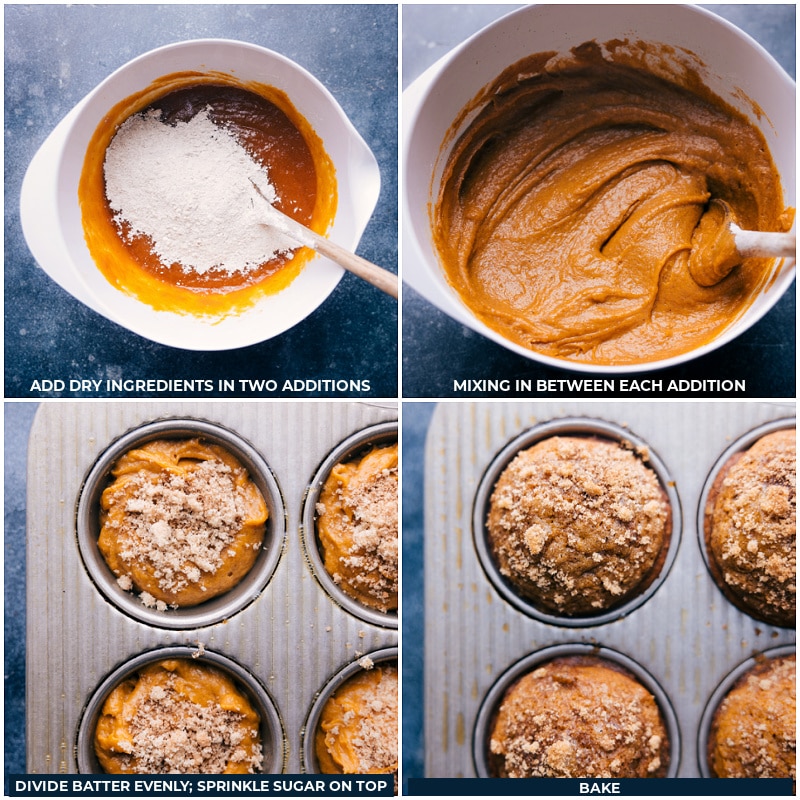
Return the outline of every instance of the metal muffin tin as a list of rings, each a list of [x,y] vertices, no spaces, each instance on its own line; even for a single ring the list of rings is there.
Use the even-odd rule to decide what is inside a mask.
[[[397,631],[356,617],[332,599],[310,571],[302,543],[302,513],[307,492],[320,464],[339,444],[362,431],[383,423],[396,423],[397,407],[366,403],[302,402],[62,402],[41,404],[33,423],[28,449],[26,750],[28,773],[69,773],[97,767],[85,751],[88,734],[80,726],[95,714],[99,688],[140,661],[169,648],[187,648],[194,657],[225,665],[267,710],[265,719],[275,739],[268,768],[297,774],[302,768],[302,732],[312,704],[332,674],[366,654],[397,646]],[[80,500],[95,495],[112,453],[132,436],[199,431],[240,455],[270,503],[265,568],[259,567],[241,598],[227,597],[211,616],[186,616],[166,611],[143,616],[134,597],[117,596],[82,553],[91,549],[92,513]]]
[[[609,422],[587,419],[560,419],[536,425],[513,439],[497,454],[484,475],[475,496],[472,528],[477,553],[486,574],[497,590],[506,600],[523,612],[543,622],[570,627],[584,627],[603,624],[626,615],[648,600],[667,576],[677,553],[681,536],[681,513],[679,500],[674,483],[665,465],[648,444],[635,434]],[[658,572],[644,588],[619,605],[597,614],[569,616],[543,610],[517,592],[511,583],[501,573],[488,545],[487,521],[492,493],[501,474],[518,453],[552,436],[598,437],[617,442],[637,453],[646,453],[648,457],[639,459],[654,471],[667,498],[671,509],[671,532],[664,560]]]
[[[303,761],[304,771],[310,773],[317,773],[319,769],[315,746],[315,736],[324,706],[335,691],[352,677],[370,667],[363,666],[361,659],[345,666],[332,677],[318,694],[311,708],[303,730]],[[374,665],[391,662],[398,662],[398,648],[394,647],[367,654],[367,656]]]
[[[715,711],[724,698],[740,679],[753,668],[767,660],[789,656],[795,654],[795,646],[782,646],[764,652],[747,659],[732,670],[719,684],[709,699],[702,716],[699,727],[697,741],[697,758],[701,773],[703,777],[713,778],[708,760],[708,747],[710,734]]]
[[[307,559],[315,576],[325,591],[344,609],[355,616],[373,624],[389,628],[397,628],[397,611],[385,613],[367,606],[351,597],[336,584],[325,568],[316,529],[316,508],[322,488],[331,470],[336,464],[353,460],[375,445],[389,445],[398,441],[398,429],[397,422],[389,422],[369,427],[356,433],[341,443],[328,454],[316,472],[306,495],[303,513],[302,539]]]
[[[502,674],[484,697],[478,714],[473,736],[473,756],[478,777],[492,777],[488,759],[489,740],[499,706],[507,692],[515,682],[538,667],[557,659],[572,656],[589,656],[610,662],[633,676],[653,695],[659,708],[669,740],[670,752],[669,764],[666,777],[675,777],[678,772],[681,748],[679,728],[674,710],[665,692],[650,674],[634,660],[609,648],[599,647],[586,643],[556,645],[542,649],[521,659]]]
[[[732,606],[718,590],[706,568],[696,530],[698,508],[705,481],[717,459],[734,441],[761,425],[794,416],[794,405],[762,402],[543,402],[440,403],[433,416],[426,441],[425,548],[425,773],[426,777],[478,777],[474,748],[482,736],[491,691],[509,669],[556,646],[577,645],[608,649],[640,667],[663,693],[662,709],[673,708],[678,730],[671,751],[683,744],[675,777],[702,777],[701,766],[692,751],[708,699],[725,675],[744,660],[769,648],[794,645],[795,631],[759,623]],[[483,517],[475,512],[484,500],[477,496],[485,475],[503,448],[540,426],[574,425],[576,421],[593,427],[599,422],[624,431],[631,441],[641,440],[665,467],[669,491],[675,493],[673,535],[683,530],[669,569],[662,569],[663,580],[644,601],[621,617],[598,624],[596,619],[574,626],[539,619],[499,591],[485,571],[478,553]]]

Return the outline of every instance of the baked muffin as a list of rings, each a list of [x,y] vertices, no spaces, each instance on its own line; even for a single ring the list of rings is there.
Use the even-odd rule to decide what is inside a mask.
[[[770,659],[757,664],[736,682],[717,708],[712,719],[708,745],[708,763],[713,776],[723,778],[796,778],[796,664],[795,655]]]
[[[796,434],[793,428],[767,433],[748,449],[731,457],[717,475],[708,496],[704,522],[706,545],[710,571],[726,597],[741,610],[761,621],[784,627],[794,627],[796,616]]]
[[[102,495],[98,548],[123,589],[136,592],[145,605],[160,608],[194,606],[230,590],[250,571],[263,545],[268,514],[265,500],[244,466],[224,447],[197,439],[153,440],[122,455],[112,467],[112,480]]]
[[[316,507],[317,533],[325,568],[333,580],[346,594],[365,606],[384,612],[396,611],[398,604],[398,448],[396,444],[375,447],[364,455],[335,465],[324,482]]]
[[[104,771],[113,774],[163,774],[170,773],[239,774],[259,772],[263,761],[259,715],[248,699],[224,672],[208,665],[178,658],[164,660],[147,665],[114,688],[104,703],[95,731],[95,753]]]
[[[366,668],[349,679],[333,693],[324,706],[315,736],[315,750],[321,773],[328,774],[393,774],[398,770],[398,673],[395,664],[368,664]]]
[[[495,777],[645,778],[666,776],[668,767],[670,747],[666,727],[655,699],[647,689],[620,667],[604,659],[582,656],[569,656],[549,662],[522,677],[507,692],[501,703],[490,735],[488,764]]]
[[[590,437],[556,436],[543,440],[518,454],[502,473],[492,493],[487,523],[488,544],[499,569],[519,594],[544,612],[567,616],[583,616],[601,613],[620,605],[645,589],[657,577],[665,560],[671,533],[671,511],[668,498],[656,475],[636,453],[611,440]]]

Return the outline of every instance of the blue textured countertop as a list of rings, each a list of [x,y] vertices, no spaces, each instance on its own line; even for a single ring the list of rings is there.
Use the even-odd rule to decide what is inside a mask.
[[[470,378],[493,379],[527,379],[576,377],[578,373],[545,367],[509,351],[450,318],[406,285],[403,290],[403,329],[402,368],[404,397],[427,398],[465,396],[464,392],[454,392],[453,381]],[[796,297],[794,284],[766,316],[733,342],[704,357],[674,368],[648,373],[650,378],[662,378],[666,387],[669,379],[745,379],[748,397],[794,397],[796,381],[795,346]],[[402,85],[404,90],[428,67],[465,39],[499,17],[518,7],[509,5],[410,5],[403,8],[403,34]],[[741,28],[768,50],[791,76],[795,76],[795,5],[711,5],[706,7]],[[497,394],[475,392],[472,397],[491,397]]]
[[[299,63],[319,79],[337,99],[378,160],[382,182],[379,203],[357,250],[361,256],[396,272],[397,261],[397,7],[390,5],[8,5],[5,17],[5,397],[44,397],[31,389],[32,380],[46,378],[265,378],[370,380],[369,397],[394,397],[397,393],[397,302],[347,273],[330,297],[307,319],[283,335],[262,344],[227,352],[199,353],[164,347],[133,334],[91,311],[54,283],[36,264],[25,243],[20,226],[18,202],[22,179],[32,156],[62,117],[113,70],[140,54],[170,42],[199,38],[227,38],[247,41],[275,50]],[[335,392],[319,392],[316,396],[342,396]]]

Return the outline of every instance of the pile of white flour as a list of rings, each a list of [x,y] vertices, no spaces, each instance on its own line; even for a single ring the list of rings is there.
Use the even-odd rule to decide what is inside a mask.
[[[107,149],[104,165],[106,195],[120,231],[127,222],[129,238],[142,235],[150,238],[154,252],[165,266],[177,264],[186,272],[203,274],[215,268],[231,273],[247,272],[298,245],[275,229],[264,224],[264,211],[254,199],[253,180],[271,203],[279,200],[264,168],[248,154],[231,132],[215,124],[205,109],[188,121],[165,125],[158,110],[133,115],[122,124]]]

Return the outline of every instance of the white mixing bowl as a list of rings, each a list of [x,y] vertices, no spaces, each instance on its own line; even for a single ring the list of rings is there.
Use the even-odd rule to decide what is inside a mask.
[[[437,198],[441,175],[452,145],[478,111],[467,116],[457,131],[450,129],[463,109],[507,67],[536,52],[555,51],[563,53],[586,41],[637,40],[674,47],[684,59],[693,53],[698,59],[696,66],[708,88],[748,117],[763,133],[782,179],[785,205],[795,205],[795,84],[779,65],[757,42],[723,19],[694,6],[636,4],[630,5],[582,5],[579,11],[572,5],[533,5],[514,11],[476,34],[431,67],[405,91],[403,101],[404,182],[403,279],[437,308],[461,323],[522,356],[551,366],[604,373],[643,371],[671,366],[704,355],[737,337],[765,315],[793,282],[796,262],[786,259],[777,275],[741,317],[712,342],[680,356],[644,364],[617,366],[600,366],[550,358],[512,343],[477,319],[449,285],[442,270],[432,238],[430,209]]]
[[[21,222],[27,242],[38,263],[62,287],[95,311],[144,337],[171,346],[194,350],[227,350],[265,341],[296,325],[318,307],[335,288],[344,271],[320,255],[315,256],[288,287],[274,295],[264,296],[256,305],[237,314],[214,320],[154,309],[114,288],[97,268],[84,240],[78,197],[78,183],[89,139],[106,113],[119,102],[140,91],[164,75],[185,71],[218,72],[229,74],[244,82],[258,82],[282,90],[318,135],[334,165],[338,190],[337,212],[327,236],[354,251],[377,203],[381,176],[374,156],[329,91],[312,75],[286,57],[262,47],[238,41],[209,39],[179,42],[145,53],[116,70],[89,94],[59,123],[32,160],[24,179],[21,196]]]

